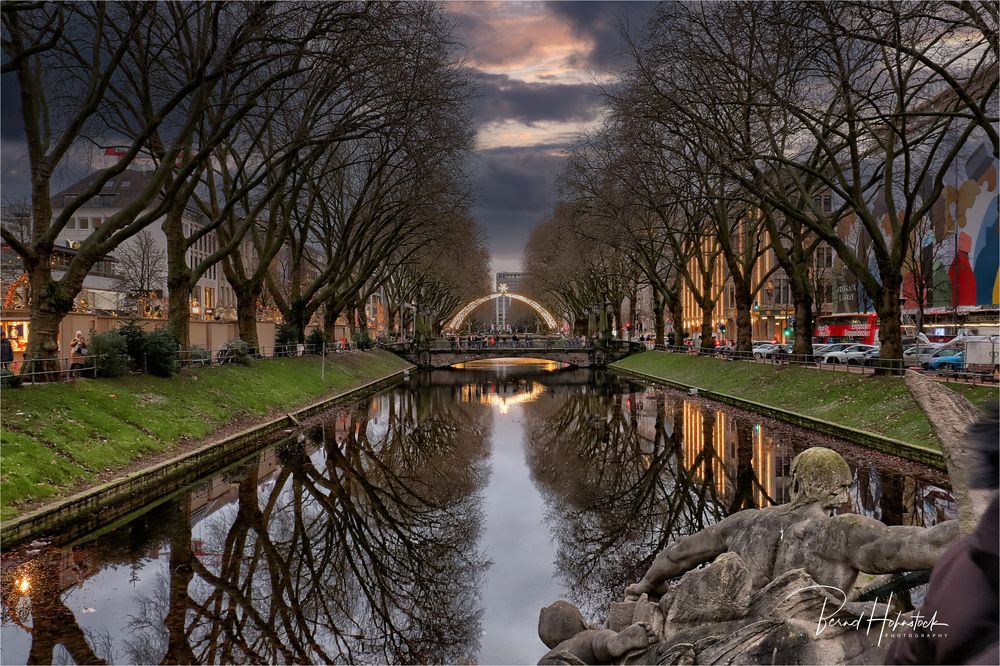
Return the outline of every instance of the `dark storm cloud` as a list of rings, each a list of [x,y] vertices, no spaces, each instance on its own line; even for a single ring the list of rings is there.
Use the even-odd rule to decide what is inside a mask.
[[[622,29],[632,36],[640,34],[657,3],[653,2],[577,1],[563,2],[546,2],[548,11],[569,23],[574,33],[593,42],[593,48],[583,62],[578,62],[580,66],[602,70],[617,69],[624,66],[623,54],[627,52],[627,43],[622,33]]]
[[[524,147],[507,147],[478,151],[475,173],[479,196],[472,215],[484,225],[488,233],[490,249],[495,258],[519,257],[531,231],[554,206],[556,199],[555,177],[564,159],[561,153],[566,146],[561,143]]]
[[[600,98],[597,86],[589,84],[571,84],[527,82],[511,78],[504,74],[481,73],[479,77],[480,96],[477,100],[474,110],[476,122],[479,126],[490,122],[512,120],[530,125],[541,121],[570,122],[591,121],[597,117]]]

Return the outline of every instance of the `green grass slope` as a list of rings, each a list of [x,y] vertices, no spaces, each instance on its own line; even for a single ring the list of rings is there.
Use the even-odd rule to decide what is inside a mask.
[[[725,394],[861,430],[924,446],[939,448],[928,421],[911,397],[901,378],[866,375],[795,366],[729,361],[692,355],[658,352],[646,352],[623,359],[614,366]],[[1000,393],[996,387],[952,383],[948,386],[978,405],[997,400]]]
[[[203,438],[236,419],[259,417],[274,409],[290,410],[404,369],[408,363],[386,351],[373,351],[331,356],[326,361],[325,381],[321,381],[320,358],[310,357],[255,361],[251,366],[227,365],[186,370],[172,379],[136,376],[34,386],[2,391],[0,398],[0,520],[15,516],[17,503],[52,496],[76,484],[94,480],[97,474],[122,468],[147,455],[167,452],[180,441]]]

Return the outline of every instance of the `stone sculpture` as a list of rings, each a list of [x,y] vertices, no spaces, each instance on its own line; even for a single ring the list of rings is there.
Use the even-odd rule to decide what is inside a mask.
[[[612,605],[602,641],[608,641],[620,632],[635,638],[643,626],[657,638],[647,647],[635,645],[619,658],[606,651],[584,649],[567,639],[546,656],[547,663],[749,663],[880,663],[888,642],[857,628],[874,618],[890,614],[884,605],[848,601],[859,572],[881,574],[931,568],[939,556],[959,536],[958,521],[947,521],[930,528],[885,525],[879,521],[855,514],[833,515],[834,510],[845,503],[852,478],[849,467],[837,452],[816,446],[799,454],[792,462],[791,502],[785,505],[741,511],[700,532],[676,540],[659,553],[641,581],[627,588],[625,602]],[[598,630],[589,627],[576,632],[582,645],[594,647]],[[836,613],[837,622],[821,622]],[[668,582],[683,575],[674,588]]]

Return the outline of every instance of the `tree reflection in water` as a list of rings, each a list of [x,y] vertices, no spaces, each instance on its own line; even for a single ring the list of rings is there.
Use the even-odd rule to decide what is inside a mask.
[[[695,532],[737,511],[787,501],[788,468],[793,455],[816,443],[804,431],[788,432],[770,425],[771,437],[763,436],[761,425],[753,415],[724,411],[674,392],[632,386],[611,380],[598,384],[597,390],[570,393],[557,401],[538,401],[527,405],[527,449],[531,474],[546,498],[546,517],[557,543],[557,568],[572,601],[593,618],[605,613],[610,603],[619,600],[626,585],[640,578],[658,551],[677,537]],[[878,515],[892,524],[932,524],[938,517],[926,517],[924,505],[937,506],[948,493],[911,476],[873,466],[847,454],[856,472],[852,504],[843,510]],[[940,517],[948,517],[946,505]],[[880,494],[868,492],[874,486]]]
[[[432,392],[392,391],[378,396],[376,415],[370,416],[368,402],[326,421],[302,440],[279,446],[280,465],[270,472],[257,460],[225,475],[235,487],[235,500],[192,525],[190,493],[172,501],[159,515],[175,516],[168,533],[145,547],[167,551],[168,564],[153,592],[138,595],[126,635],[118,637],[116,660],[134,663],[456,663],[475,659],[481,635],[479,597],[486,560],[476,549],[482,519],[479,493],[487,478],[490,417],[483,407],[455,403]],[[69,611],[62,605],[60,584],[36,585],[27,601],[32,611],[31,663],[52,660],[54,644],[64,645],[76,663],[101,663]],[[64,557],[70,549],[52,550],[50,558]],[[46,559],[34,559],[33,568],[45,567]],[[87,548],[102,549],[99,541]]]
[[[675,392],[642,388],[603,374],[574,370],[539,373],[523,367],[516,372],[475,371],[427,373],[352,408],[332,414],[302,442],[287,443],[170,500],[122,526],[73,548],[46,549],[26,563],[5,563],[2,585],[4,631],[21,641],[16,651],[4,645],[5,662],[146,663],[390,663],[474,662],[479,650],[486,558],[477,550],[483,525],[482,507],[488,471],[493,413],[518,404],[525,421],[524,448],[532,478],[546,501],[546,522],[557,545],[556,567],[572,601],[594,619],[644,572],[655,553],[675,537],[696,531],[735,511],[784,500],[788,462],[812,441],[800,431],[786,433],[768,424],[768,438],[753,415],[721,411]],[[854,511],[906,524],[928,524],[948,516],[950,496],[918,475],[904,476],[872,463],[862,450],[850,461],[857,472],[851,500]],[[93,587],[125,579],[112,571],[127,566],[142,585],[125,600]],[[128,604],[128,627],[104,607],[82,622],[80,598]],[[87,626],[108,626],[95,634]]]
[[[717,496],[713,462],[717,459],[711,435],[712,421],[705,418],[704,427],[709,435],[689,466],[685,462],[682,442],[683,414],[681,401],[668,401],[661,392],[650,399],[654,418],[640,418],[642,394],[608,390],[566,395],[561,401],[532,403],[527,410],[529,464],[536,482],[546,495],[549,522],[557,540],[557,566],[573,598],[585,613],[595,615],[621,596],[624,581],[638,580],[656,552],[670,539],[700,529],[724,515]]]

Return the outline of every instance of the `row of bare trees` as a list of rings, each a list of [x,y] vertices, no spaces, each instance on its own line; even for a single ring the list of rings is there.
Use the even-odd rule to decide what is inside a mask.
[[[169,296],[169,327],[181,345],[188,347],[191,294],[201,276],[219,264],[235,294],[241,339],[256,346],[256,309],[265,293],[302,337],[307,323],[320,312],[328,326],[401,272],[428,261],[426,245],[463,246],[486,265],[479,233],[467,215],[467,189],[462,162],[474,142],[467,106],[472,90],[451,25],[439,6],[416,2],[370,3],[348,1],[328,3],[84,3],[5,3],[3,7],[3,73],[17,77],[30,169],[30,234],[18,234],[5,226],[2,239],[21,257],[30,280],[30,327],[26,359],[51,359],[57,354],[57,324],[70,310],[88,272],[101,259],[125,245],[142,247],[140,234],[156,223],[166,235],[165,273]],[[61,275],[52,274],[55,241],[73,215],[127,169],[141,169],[151,175],[134,197],[85,239]],[[54,210],[51,199],[54,176],[89,163],[96,149],[117,145],[119,161],[88,179],[79,195]],[[465,256],[453,270],[472,273],[456,279],[464,285],[479,280],[486,269]],[[203,257],[188,251],[210,236],[215,249]]]
[[[796,320],[795,353],[810,354],[817,280],[813,257],[818,247],[830,247],[879,315],[883,358],[902,358],[901,305],[905,274],[919,271],[930,215],[964,147],[981,142],[997,157],[998,13],[996,4],[928,1],[907,3],[825,3],[807,2],[663,3],[654,11],[640,39],[630,40],[630,65],[605,92],[605,120],[575,144],[561,178],[565,202],[535,234],[539,238],[561,224],[594,251],[564,251],[574,268],[549,277],[530,245],[525,263],[547,288],[550,300],[573,313],[567,294],[587,291],[574,270],[587,265],[593,252],[613,253],[612,264],[635,266],[652,293],[658,340],[663,338],[663,309],[668,310],[678,330],[684,288],[702,310],[701,344],[712,345],[712,312],[725,287],[717,278],[720,263],[734,293],[738,348],[750,350],[752,305],[768,274],[760,269],[760,257],[770,251],[789,282]]]

